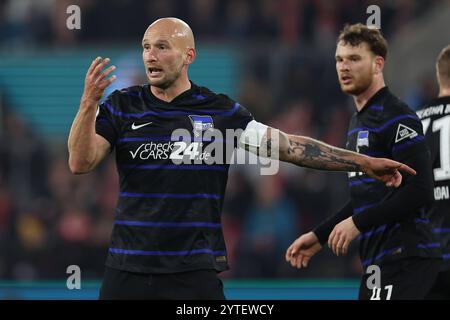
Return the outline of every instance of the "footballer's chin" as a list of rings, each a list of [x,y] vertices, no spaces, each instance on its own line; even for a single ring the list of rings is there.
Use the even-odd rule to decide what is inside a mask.
[[[355,86],[352,84],[351,84],[340,82],[340,87],[343,92],[347,94],[352,94],[355,89]]]
[[[150,85],[164,90],[170,87],[174,83],[176,79],[173,79],[165,77],[155,78],[157,77],[148,77],[148,80]]]
[[[364,89],[358,86],[357,86],[353,83],[344,83],[340,82],[340,86],[342,91],[347,94],[352,95],[358,95],[364,91]]]
[[[166,82],[167,82],[164,77],[157,77],[149,75],[148,76],[148,80],[149,84],[156,87],[165,88],[166,86]]]
[[[150,85],[156,86],[160,85],[164,83],[163,79],[152,77],[148,77],[148,81]]]

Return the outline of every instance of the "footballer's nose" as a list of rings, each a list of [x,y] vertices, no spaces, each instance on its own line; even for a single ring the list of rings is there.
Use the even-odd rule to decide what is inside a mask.
[[[349,67],[347,63],[345,62],[340,62],[338,65],[338,70],[340,73],[347,72],[349,71]]]
[[[150,50],[144,53],[144,61],[148,63],[149,62],[153,62],[157,61],[157,57],[156,56],[153,52],[154,51]]]

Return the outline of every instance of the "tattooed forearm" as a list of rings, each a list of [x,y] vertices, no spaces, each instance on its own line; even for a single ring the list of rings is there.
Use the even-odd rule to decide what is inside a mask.
[[[307,167],[318,169],[352,171],[360,171],[361,167],[356,161],[354,153],[349,151],[332,147],[318,141],[311,139],[296,139],[292,137],[289,137],[289,146],[286,152],[290,161],[295,164]]]
[[[324,170],[345,171],[361,171],[361,159],[362,155],[346,150],[331,146],[308,137],[300,136],[288,135],[276,129],[270,128],[267,133],[263,138],[257,152],[258,156],[268,157],[273,159],[277,159],[295,164],[300,166]]]
[[[304,153],[307,157],[309,157],[313,158],[318,157],[321,155],[321,151],[318,145],[306,144],[301,144],[300,142],[289,139],[289,143],[288,154],[295,154],[295,150],[300,150],[300,153]]]

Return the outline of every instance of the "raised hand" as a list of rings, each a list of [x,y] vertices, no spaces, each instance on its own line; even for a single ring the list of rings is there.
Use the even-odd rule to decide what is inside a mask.
[[[104,70],[102,69],[110,62],[109,58],[102,59],[101,57],[98,57],[92,61],[91,65],[88,70],[85,79],[85,83],[83,95],[82,100],[85,100],[93,102],[98,103],[102,97],[106,88],[114,81],[116,80],[115,74],[107,79],[105,79],[116,67],[113,65]]]
[[[307,232],[309,233],[304,234],[295,240],[289,247],[286,252],[285,259],[289,263],[294,267],[298,268],[307,267],[310,260],[322,247],[316,235],[312,232]]]

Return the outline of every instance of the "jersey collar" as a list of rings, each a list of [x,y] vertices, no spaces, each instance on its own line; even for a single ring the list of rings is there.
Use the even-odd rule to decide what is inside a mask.
[[[186,100],[186,98],[189,98],[196,94],[199,90],[199,87],[191,81],[190,80],[191,86],[191,88],[183,92],[177,96],[170,102],[165,101],[158,98],[151,92],[149,84],[144,85],[144,95],[151,103],[166,106],[172,105],[176,105],[181,101]]]
[[[384,86],[384,87],[380,89],[368,100],[364,106],[358,113],[362,113],[363,112],[371,106],[371,105],[380,104],[390,92],[388,86]]]

